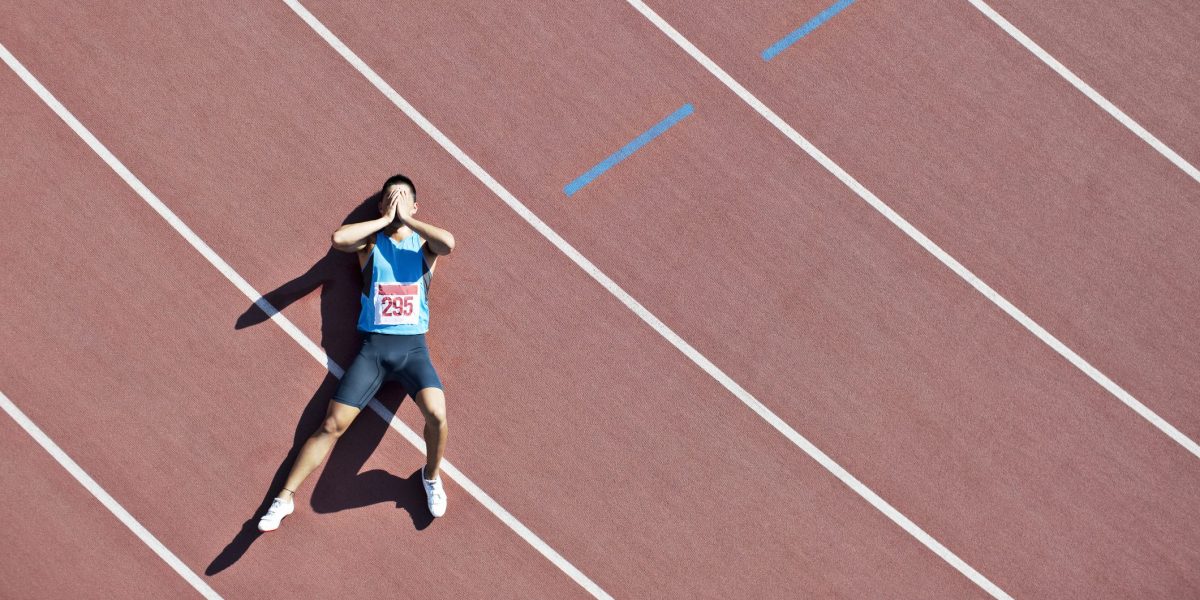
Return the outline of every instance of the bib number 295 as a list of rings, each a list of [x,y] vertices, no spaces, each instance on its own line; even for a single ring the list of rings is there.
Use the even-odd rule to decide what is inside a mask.
[[[396,317],[405,316],[412,314],[414,310],[412,296],[405,296],[399,297],[387,296],[382,298],[382,314],[385,316],[392,316]]]
[[[375,325],[394,325],[417,324],[419,316],[418,305],[419,289],[417,285],[377,283],[376,287],[375,306]]]

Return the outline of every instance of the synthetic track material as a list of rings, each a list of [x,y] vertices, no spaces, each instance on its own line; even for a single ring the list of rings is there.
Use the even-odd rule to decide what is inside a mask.
[[[1200,182],[1200,171],[1194,166],[1097,91],[1054,57],[989,5],[981,0],[968,0],[981,12],[1028,50],[1106,112],[1153,148],[1199,184]]]
[[[1200,61],[1200,36],[1193,35],[1200,27],[1200,5],[1189,0],[1156,0],[1152,2],[1098,2],[1094,0],[1060,0],[1050,3],[1039,0],[989,0],[989,5],[1107,98],[1146,127],[1193,165],[1200,163],[1200,95],[1195,93],[1195,73]]]
[[[1194,458],[1152,428],[967,287],[952,284],[901,235],[857,208],[862,201],[810,174],[792,149],[748,110],[729,106],[729,93],[702,71],[695,75],[663,36],[616,7],[494,12],[478,6],[452,23],[418,10],[404,13],[416,33],[410,52],[392,53],[386,43],[387,6],[335,11],[317,3],[309,7],[388,80],[402,86],[408,99],[540,216],[697,348],[791,423],[807,423],[803,432],[854,472],[864,464],[867,484],[908,498],[897,506],[929,527],[970,564],[1012,564],[1010,580],[997,583],[1014,594],[1094,589],[1088,565],[1100,556],[1137,556],[1116,579],[1137,589],[1178,585],[1183,571],[1156,558],[1162,535],[1181,537],[1167,545],[1185,548],[1195,531],[1180,532],[1145,519],[1166,509],[1187,522],[1180,500],[1196,485]],[[697,121],[673,132],[673,143],[650,149],[661,161],[623,164],[565,205],[550,183],[566,180],[623,131],[683,98],[695,103]],[[746,297],[756,304],[729,323],[702,318],[712,306],[740,306]],[[1130,501],[1154,504],[1125,515],[1128,525],[1118,525],[1103,515]],[[1062,82],[1064,98],[1075,99],[1108,128],[1123,130]],[[1027,511],[1032,506],[1051,506],[1066,519],[1047,523]],[[1169,178],[1183,176],[1133,137]],[[967,4],[964,8],[1009,47],[1015,46]],[[987,543],[964,550],[952,531]],[[1142,493],[1151,488],[1178,500],[1152,499]],[[581,64],[604,77],[579,78]],[[979,224],[964,214],[958,228]],[[1126,527],[1146,532],[1132,542]],[[1011,52],[1037,63],[1018,46]],[[1003,476],[971,476],[978,469]],[[1040,532],[1033,541],[1019,530]]]
[[[315,343],[301,332],[183,222],[132,173],[1,45],[0,56],[45,103],[157,213],[252,303],[340,381],[346,370],[327,356]],[[469,479],[448,460],[443,460],[441,467],[448,477],[458,483],[477,501],[550,561],[596,598],[610,597]],[[175,557],[117,506],[113,511],[199,591],[207,596],[217,596]],[[401,421],[376,398],[370,398],[370,410],[396,431],[423,454],[428,453],[422,436]],[[50,442],[38,429],[30,431],[43,444]],[[83,475],[73,463],[67,468],[78,477]],[[111,499],[100,490],[98,497],[104,494],[106,506]],[[20,419],[25,427],[28,419],[18,413]],[[61,454],[57,447],[47,448],[53,453]],[[91,491],[95,482],[85,483]]]
[[[290,6],[348,61],[399,108],[417,123],[449,153],[491,189],[494,193],[567,256],[649,326],[751,410],[889,519],[995,598],[1010,598],[1007,594],[922,529],[789,425],[660,320],[535,215],[401,97],[356,55],[297,3],[289,2]],[[689,103],[685,114],[693,112]]]
[[[656,589],[699,590],[854,590],[866,594],[970,596],[969,584],[932,558],[811,463],[794,461],[788,444],[747,413],[725,411],[726,394],[623,310],[587,278],[530,233],[503,205],[472,202],[488,193],[413,129],[387,132],[383,140],[407,140],[406,170],[425,183],[421,197],[441,200],[437,222],[464,236],[476,250],[458,253],[436,286],[443,302],[434,352],[461,407],[454,415],[455,435],[473,442],[457,446],[453,456],[488,472],[489,487],[537,530],[557,531],[552,541],[616,595],[644,595]],[[339,177],[327,192],[361,185],[366,173],[391,171],[396,155],[351,154],[374,165],[329,169],[329,152],[394,126],[394,107],[370,103],[375,93],[350,72],[343,91],[361,91],[353,104],[336,94],[312,106],[261,109],[255,116],[270,124],[284,115],[284,127],[255,134],[235,125],[218,132],[207,119],[211,80],[170,77],[180,60],[238,51],[224,43],[197,54],[207,36],[226,37],[233,18],[214,19],[203,28],[147,30],[186,36],[182,43],[136,35],[108,38],[81,14],[75,24],[55,18],[57,36],[88,36],[95,45],[149,44],[156,52],[121,50],[120,57],[156,57],[162,65],[121,63],[109,76],[133,75],[138,84],[67,98],[76,84],[58,81],[64,103],[112,112],[112,117],[91,119],[97,135],[153,188],[155,178],[181,202],[179,213],[234,265],[280,271],[280,264],[300,261],[299,280],[329,276],[321,297],[291,305],[293,320],[334,354],[353,352],[342,293],[357,294],[354,276],[324,259],[304,274],[334,226],[323,203],[293,206],[290,198],[319,198],[312,179],[264,177],[260,153],[281,143],[279,131],[291,131],[284,155],[304,165],[320,155],[326,169],[312,169]],[[287,9],[242,25],[246,42],[304,31],[262,67],[274,76],[217,88],[221,99],[255,111],[264,84],[279,98],[312,99],[307,89],[331,87],[302,75],[314,69],[339,74],[340,59],[319,44],[310,56],[297,51],[312,35]],[[357,505],[369,481],[384,494],[395,484],[375,470],[352,478],[363,483],[343,501],[331,500],[321,481],[345,479],[364,449],[352,440],[381,436],[365,419],[339,445],[351,458],[332,457],[314,491],[313,504],[320,513],[343,504]],[[354,532],[380,518],[370,510],[349,511],[355,526],[327,514],[312,525],[340,533],[322,542],[392,544],[397,540]],[[306,365],[261,364],[235,354],[199,372],[236,373],[239,360],[268,370],[234,377],[247,382],[280,382],[267,373],[303,371]],[[457,574],[454,585],[490,585],[481,569],[503,572],[502,553],[488,561],[424,567]],[[237,591],[255,579],[260,541],[215,581]],[[233,434],[242,440],[249,423],[278,422],[279,405],[260,399],[239,409]],[[232,496],[260,498],[266,483],[260,465],[275,465],[283,450],[266,450]],[[330,560],[329,552],[308,544],[269,559],[292,561],[280,581],[305,582],[293,572],[310,560]],[[380,588],[404,590],[423,579],[410,565],[390,577],[373,576]],[[196,107],[181,111],[153,87],[187,85]],[[530,572],[495,593],[507,597],[513,585],[535,584],[544,594],[565,594]],[[432,556],[468,560],[496,550],[448,553],[432,539],[421,544]],[[36,65],[37,60],[57,61],[29,49],[31,69],[54,74],[68,65]],[[310,536],[301,511],[279,535]],[[148,152],[143,136],[154,130],[175,141]],[[410,464],[385,451],[381,443],[368,464]],[[439,526],[449,537],[474,523],[462,516]],[[311,393],[283,386],[268,395],[277,402]],[[233,334],[220,328],[202,330],[221,349]],[[220,176],[191,179],[178,177],[190,169],[220,169]],[[729,578],[727,569],[743,560],[755,567],[740,570],[752,580]],[[538,262],[512,261],[511,249],[527,248]],[[302,129],[288,130],[295,109],[309,114]],[[405,546],[364,549],[371,557],[386,557]],[[278,235],[262,254],[253,253],[266,235]],[[163,370],[162,378],[187,380],[176,368]],[[368,117],[350,110],[356,106],[383,109]],[[205,533],[192,542],[207,545],[221,534]],[[556,415],[552,428],[530,415]],[[610,381],[595,375],[625,372],[624,380]],[[654,364],[656,369],[629,371],[629,364]],[[643,474],[636,487],[625,483],[633,472]],[[638,406],[635,412],[614,411],[612,405]],[[241,396],[225,390],[212,393],[215,398]],[[86,82],[97,73],[92,69],[78,71]],[[155,348],[165,359],[179,350]],[[471,315],[495,315],[495,320],[466,319]],[[470,539],[463,546],[478,549],[481,539]],[[139,28],[138,16],[120,22]],[[251,418],[240,412],[251,408],[261,411]],[[168,157],[183,152],[200,160]],[[283,33],[264,25],[279,22]],[[710,541],[693,546],[695,535]],[[684,547],[690,561],[677,560]],[[294,89],[275,90],[282,81]]]
[[[387,34],[397,15],[382,7],[331,8],[321,17],[473,156],[681,334],[899,506],[1017,596],[1183,596],[1195,591],[1194,462],[1057,360],[924,260],[818,169],[806,166],[748,111],[730,102],[639,16],[616,3],[558,13],[554,6],[495,18],[482,7],[464,6],[459,18],[409,10],[402,54]],[[138,174],[260,289],[305,332],[341,361],[355,349],[344,314],[355,293],[354,266],[322,255],[329,229],[397,165],[418,178],[426,215],[466,240],[435,284],[435,358],[452,388],[452,457],[616,596],[717,593],[966,597],[975,589],[808,462],[676,354],[493,198],[280,6],[124,8],[66,16],[33,2],[0,19],[0,35]],[[22,266],[4,285],[42,299],[83,272],[104,279],[112,264],[138,264],[139,293],[87,299],[105,309],[63,319],[31,299],[17,298],[4,325],[13,336],[3,388],[54,394],[29,408],[102,481],[120,481],[153,531],[157,505],[142,494],[183,489],[220,507],[199,530],[164,534],[164,541],[197,569],[213,558],[252,511],[287,449],[286,440],[245,446],[295,422],[298,397],[321,409],[320,370],[215,276],[52,118],[37,117],[18,130],[45,147],[12,146],[9,198],[52,181],[68,200],[64,207],[30,206],[29,221],[48,228],[83,214],[99,229],[73,237],[93,254],[26,248],[15,230],[3,250]],[[373,504],[369,490],[394,489],[396,465],[419,464],[419,455],[363,421],[344,439],[313,490],[314,516],[305,505],[277,535],[303,541],[298,551],[268,537],[212,578],[217,589],[248,590],[274,562],[325,574],[358,594],[418,593],[423,572],[438,572],[448,593],[568,595],[580,590],[531,552],[504,563],[522,545],[489,515],[468,509],[415,535],[405,522],[378,546],[380,523],[395,523],[390,506],[329,513],[330,508]],[[788,72],[768,88],[781,95],[802,80],[837,103],[780,97],[832,126],[817,142],[882,196],[911,203],[905,215],[955,206],[923,170],[893,164],[913,130],[880,130],[858,112],[861,98],[895,89],[895,78],[857,80],[833,74],[807,79]],[[1157,349],[1128,334],[1187,303],[1161,292],[1162,259],[1188,250],[1170,235],[1132,273],[1154,303],[1141,310],[1120,298],[1129,281],[1084,277],[1117,289],[1115,319],[1058,317],[1076,339],[1133,343],[1100,348],[1104,369],[1183,425],[1195,414],[1171,390],[1186,389],[1191,345]],[[1068,264],[1005,239],[1041,235],[1039,227],[999,227],[964,210],[931,237],[961,246],[981,238],[966,264],[984,263],[1022,296],[1019,306],[1058,307],[1053,278]],[[562,206],[561,185],[612,148],[647,113],[663,113],[694,100],[698,112],[687,123]],[[779,17],[782,29],[758,28],[753,6],[728,19],[715,44],[731,53],[755,31],[775,39],[821,7],[816,2]],[[819,48],[863,27],[848,10],[773,62],[795,61],[817,46],[818,60],[839,60]],[[1103,163],[1114,181],[1172,181],[1132,150]],[[160,432],[144,427],[144,400],[190,424],[229,410],[201,435],[155,420]],[[158,313],[179,302],[166,292],[194,285],[207,289],[188,320]],[[754,300],[735,328],[694,318],[745,296]],[[1096,168],[1077,143],[1061,149],[1063,174]],[[49,379],[56,348],[82,372],[81,382]],[[73,347],[102,330],[120,361]],[[31,117],[45,112],[15,84],[5,104]],[[1148,216],[1132,210],[1120,216],[1160,225],[1179,217],[1156,204]],[[1073,88],[1035,80],[1074,116]],[[121,331],[151,334],[153,351],[121,345]],[[89,405],[75,405],[85,391],[128,382]],[[917,203],[892,170],[917,173]],[[203,486],[173,477],[160,464],[203,475]],[[914,110],[893,123],[921,130],[927,116]],[[981,18],[979,31],[950,29],[956,45],[993,26]],[[914,146],[927,155],[954,139],[944,136]],[[363,557],[337,541],[345,537],[371,546]],[[1125,255],[1081,245],[1080,258]],[[201,465],[176,448],[176,438],[202,453]],[[515,564],[522,581],[488,579]],[[1022,81],[1020,61],[996,81]],[[703,26],[683,14],[668,17],[682,28]],[[186,370],[164,358],[196,353]],[[129,250],[104,247],[120,232]],[[912,28],[903,18],[871,29]],[[401,406],[400,418],[417,424],[416,410]],[[1097,322],[1117,333],[1095,338]],[[1031,106],[1005,97],[994,106]],[[1114,239],[1092,231],[1078,241]],[[934,32],[947,21],[925,18]]]
[[[18,577],[7,566],[0,584],[0,594],[7,598],[114,597],[151,600],[167,597],[191,597],[196,593],[183,579],[136,537],[11,418],[4,416],[0,420],[0,449],[7,458],[0,466],[0,512],[19,518],[7,518],[0,539],[8,553],[21,552],[20,568],[23,574]],[[6,565],[18,563],[10,553]]]
[[[6,106],[21,107],[12,130],[46,135],[21,135],[22,144],[6,148],[11,196],[52,176],[60,194],[57,201],[27,205],[23,226],[47,229],[78,221],[69,243],[31,246],[16,232],[5,236],[5,254],[36,270],[6,270],[5,288],[26,290],[10,300],[5,326],[19,343],[6,345],[6,366],[4,386],[13,396],[38,398],[23,409],[192,570],[208,574],[212,587],[232,593],[321,594],[378,587],[414,596],[428,589],[426,568],[457,574],[439,584],[449,594],[517,597],[545,591],[570,597],[582,592],[479,506],[463,500],[456,506],[458,518],[420,535],[424,548],[440,558],[434,561],[408,549],[405,540],[430,524],[415,469],[424,459],[407,444],[383,435],[387,426],[373,418],[359,420],[328,460],[329,469],[309,487],[312,507],[302,506],[281,531],[262,541],[253,530],[257,510],[290,446],[316,427],[332,389],[323,370],[273,327],[234,331],[235,316],[247,309],[247,301],[189,247],[77,138],[52,114],[10,71],[4,70]],[[39,571],[27,570],[4,578],[15,589],[51,589],[59,597],[75,582],[27,581]],[[311,575],[329,572],[345,574],[337,581]],[[79,565],[90,570],[105,568],[103,562]],[[278,424],[265,434],[259,423]],[[450,495],[467,496],[449,483]]]

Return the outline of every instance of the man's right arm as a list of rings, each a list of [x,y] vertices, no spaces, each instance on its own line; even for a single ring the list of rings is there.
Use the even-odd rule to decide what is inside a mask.
[[[365,259],[362,252],[370,248],[375,233],[387,227],[395,218],[397,207],[394,198],[388,197],[383,200],[381,208],[381,214],[379,218],[368,221],[343,225],[333,232],[331,238],[332,248],[346,253],[356,252],[360,253],[360,261]]]
[[[332,234],[331,239],[332,247],[337,250],[349,253],[362,251],[368,247],[372,240],[375,233],[385,228],[393,221],[385,216],[373,220],[357,223],[347,224],[340,227]]]

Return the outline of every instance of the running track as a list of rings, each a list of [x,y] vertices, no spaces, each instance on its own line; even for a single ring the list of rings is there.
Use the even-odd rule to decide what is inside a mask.
[[[354,259],[327,252],[328,234],[397,169],[419,182],[422,213],[461,240],[434,284],[432,347],[452,404],[451,462],[603,592],[616,597],[986,597],[1188,597],[1200,595],[1200,461],[944,266],[796,146],[630,5],[619,2],[506,6],[482,2],[449,15],[422,4],[308,2],[307,9],[499,183],[700,354],[987,581],[981,587],[833,476],[572,262],[407,117],[282,2],[65,9],[42,2],[7,2],[0,10],[0,42],[146,186],[256,290],[342,366],[354,355]],[[337,381],[160,217],[10,69],[0,70],[5,141],[0,150],[6,212],[2,392],[202,581],[220,596],[581,597],[588,592],[451,480],[451,514],[430,524],[415,477],[421,453],[372,414],[358,419],[279,533],[259,538],[250,528],[295,443],[314,427]],[[1200,440],[1199,271],[1200,185],[1063,80],[967,2],[856,2],[768,63],[759,53],[826,7],[826,2],[707,4],[661,1],[651,7],[807,139],[972,272],[1187,437]],[[0,596],[170,597],[196,593],[11,420],[1,419],[6,460],[0,474],[5,537]],[[993,7],[1193,165],[1200,163],[1200,102],[1195,95],[1200,14],[1189,2],[1127,3],[999,1]],[[568,199],[562,186],[685,102],[696,112]],[[418,412],[387,388],[379,399],[419,432]]]

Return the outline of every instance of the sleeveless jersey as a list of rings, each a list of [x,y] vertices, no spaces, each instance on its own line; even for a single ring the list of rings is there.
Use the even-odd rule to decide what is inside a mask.
[[[414,232],[399,243],[380,231],[375,237],[374,245],[363,271],[364,285],[360,299],[361,307],[357,328],[365,332],[405,335],[422,334],[428,332],[429,316],[427,296],[431,275],[425,260],[420,236]]]

